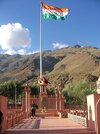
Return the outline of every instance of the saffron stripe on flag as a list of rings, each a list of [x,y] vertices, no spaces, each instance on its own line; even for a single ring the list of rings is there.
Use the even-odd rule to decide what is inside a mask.
[[[43,16],[44,19],[60,19],[65,20],[66,19],[69,12],[69,9],[67,8],[60,8],[52,6],[46,4],[42,4],[42,8]]]
[[[55,10],[59,12],[68,12],[71,11],[67,8],[60,8],[53,6],[45,4],[42,4],[42,8],[50,10]]]

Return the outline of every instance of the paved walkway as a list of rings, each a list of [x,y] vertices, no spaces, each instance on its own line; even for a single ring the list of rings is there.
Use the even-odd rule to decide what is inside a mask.
[[[44,118],[27,119],[22,120],[19,124],[14,127],[7,130],[6,134],[97,134],[93,132],[88,130],[85,127],[81,126],[78,124],[66,118],[50,117],[45,117],[47,118],[42,119]]]

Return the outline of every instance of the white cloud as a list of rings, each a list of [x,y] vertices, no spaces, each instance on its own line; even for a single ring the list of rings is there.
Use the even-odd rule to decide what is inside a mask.
[[[20,49],[19,51],[18,49],[18,54],[23,55],[27,54],[26,53],[26,50],[24,49]]]
[[[57,42],[55,43],[53,43],[53,48],[55,49],[59,49],[63,48],[68,47],[68,45]]]
[[[17,54],[24,55],[26,54],[26,50],[25,49],[21,49],[16,51],[14,49],[10,49],[4,52],[6,54],[13,55]]]
[[[31,45],[31,39],[29,33],[30,35],[30,33],[29,29],[28,29],[24,27],[19,23],[9,23],[6,25],[1,25],[0,28],[0,46],[2,50],[9,53],[9,54],[13,54],[18,52],[18,49],[20,52],[20,49],[26,49],[30,47]]]
[[[33,51],[32,54],[39,53],[41,51],[39,50],[35,51]]]
[[[15,50],[11,49],[8,50],[3,53],[11,55],[17,54],[17,52]]]
[[[39,50],[31,52],[29,52],[28,55],[38,53],[41,51]]]

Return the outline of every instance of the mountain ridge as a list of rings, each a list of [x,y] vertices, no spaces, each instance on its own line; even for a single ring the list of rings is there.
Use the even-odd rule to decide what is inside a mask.
[[[52,84],[52,82],[58,82],[63,81],[65,84],[70,83],[76,83],[82,80],[86,80],[92,84],[95,84],[96,81],[100,75],[100,49],[98,49],[95,47],[81,47],[78,45],[77,45],[73,47],[68,47],[53,51],[49,50],[45,51],[43,51],[42,55],[43,71],[43,75],[46,75]],[[34,53],[36,54],[27,55],[21,56],[23,55],[16,55],[0,54],[0,83],[10,80],[16,79],[22,83],[23,84],[29,81],[30,83],[37,84],[37,79],[39,79],[39,75],[40,61],[39,53]]]

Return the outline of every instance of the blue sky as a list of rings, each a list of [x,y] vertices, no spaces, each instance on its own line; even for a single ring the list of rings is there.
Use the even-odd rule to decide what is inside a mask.
[[[82,46],[95,46],[99,48],[100,44],[100,0],[43,0],[44,3],[58,7],[65,7],[70,9],[70,11],[67,19],[63,21],[64,20],[43,20],[42,18],[42,49],[45,50],[50,50],[59,49],[63,47],[72,46],[78,44]],[[24,54],[28,54],[33,53],[39,51],[40,43],[40,5],[39,0],[0,0],[0,53],[17,54],[15,53]]]

